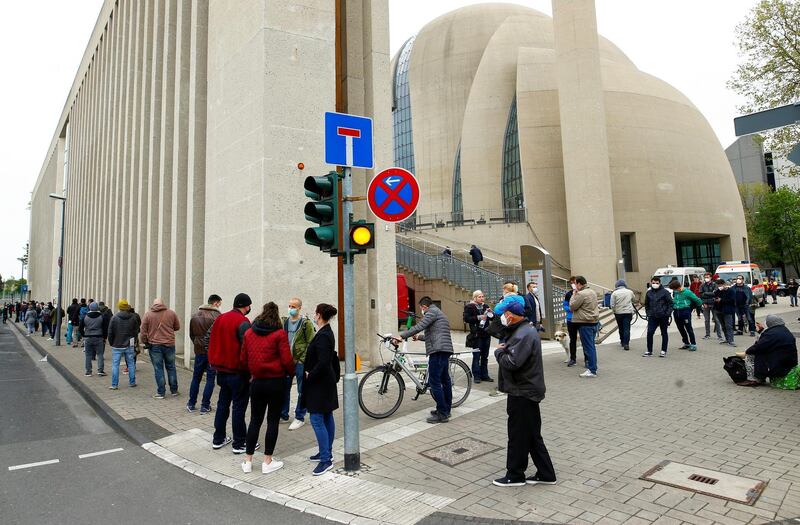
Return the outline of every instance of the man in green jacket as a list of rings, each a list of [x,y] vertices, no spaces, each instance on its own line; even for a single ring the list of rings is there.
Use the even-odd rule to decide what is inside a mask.
[[[297,379],[298,401],[295,410],[295,418],[288,430],[296,430],[303,426],[306,413],[306,409],[301,407],[300,398],[303,388],[304,363],[308,346],[316,333],[312,321],[307,317],[301,317],[302,301],[298,298],[292,298],[288,304],[288,317],[282,317],[283,327],[287,334],[295,365],[295,375]],[[289,416],[291,390],[294,377],[288,376],[286,380],[285,396],[281,414],[281,422],[289,422]]]
[[[698,298],[695,294],[688,289],[683,287],[679,280],[672,280],[668,286],[673,292],[673,301],[674,305],[673,316],[683,341],[683,346],[679,349],[687,349],[693,351],[697,351],[696,341],[691,322],[691,315],[693,310],[702,305],[702,300]]]

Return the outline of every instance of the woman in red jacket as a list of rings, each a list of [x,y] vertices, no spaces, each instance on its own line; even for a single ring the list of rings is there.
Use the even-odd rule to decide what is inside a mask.
[[[252,472],[252,460],[257,444],[257,440],[266,411],[267,425],[264,449],[265,455],[261,473],[267,474],[283,467],[283,462],[272,458],[278,435],[280,414],[282,409],[286,377],[294,374],[294,363],[289,345],[287,333],[283,330],[278,307],[273,301],[264,305],[262,313],[255,319],[251,327],[244,334],[240,357],[242,368],[247,369],[252,377],[250,388],[250,403],[251,417],[247,431],[245,460],[241,467],[246,474]]]

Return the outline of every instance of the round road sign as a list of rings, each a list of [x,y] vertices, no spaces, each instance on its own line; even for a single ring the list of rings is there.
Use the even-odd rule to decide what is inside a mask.
[[[413,174],[403,168],[393,167],[382,171],[373,178],[368,189],[368,204],[373,214],[380,219],[389,222],[399,222],[405,220],[413,214],[419,202],[420,192],[418,183]]]

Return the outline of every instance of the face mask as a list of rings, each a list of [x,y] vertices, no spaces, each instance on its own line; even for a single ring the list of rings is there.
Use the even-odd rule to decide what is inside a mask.
[[[658,283],[653,283],[652,285],[651,283],[651,288],[656,289],[660,288],[661,285]]]
[[[573,290],[577,290],[577,285],[575,283],[571,283],[571,287]]]
[[[742,280],[738,280],[736,281],[737,285],[739,285],[743,284],[743,281]]]
[[[711,281],[711,279],[710,278],[706,278],[703,280],[707,283]]]
[[[718,286],[718,290],[722,291],[723,289],[724,291],[724,286]]]
[[[298,314],[298,310],[295,308],[289,308],[288,311],[290,317],[294,317]]]
[[[501,315],[500,320],[502,325],[504,326],[508,326],[508,320],[506,316],[505,315]]]
[[[531,293],[533,294],[537,294],[538,292],[538,288],[535,287],[531,289]]]

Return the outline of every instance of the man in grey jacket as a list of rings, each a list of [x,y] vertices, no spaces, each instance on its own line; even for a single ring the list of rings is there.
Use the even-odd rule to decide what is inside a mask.
[[[428,362],[428,383],[433,397],[436,402],[436,408],[426,420],[430,423],[441,423],[448,422],[452,405],[452,385],[449,373],[449,359],[453,352],[453,348],[449,323],[447,318],[442,311],[433,304],[430,297],[426,296],[419,301],[420,308],[424,315],[421,321],[410,329],[399,333],[399,339],[407,339],[411,337],[415,340],[424,340]],[[424,331],[424,335],[420,333]]]
[[[542,484],[555,485],[556,479],[553,465],[541,435],[541,416],[539,404],[544,398],[546,389],[542,361],[541,340],[535,327],[524,318],[524,307],[517,303],[511,303],[501,319],[506,328],[506,342],[498,346],[495,356],[499,365],[499,390],[508,394],[507,405],[508,429],[507,471],[505,476],[493,481],[494,485],[504,487]],[[528,464],[529,454],[537,470],[536,474],[526,478],[525,474]]]
[[[99,304],[93,301],[89,306],[89,310],[85,317],[80,321],[79,328],[80,335],[85,339],[85,376],[92,376],[92,362],[93,358],[97,358],[97,368],[98,376],[105,376],[104,367],[104,346],[107,336],[108,324],[103,316],[99,311]]]

